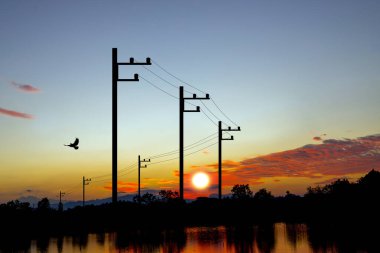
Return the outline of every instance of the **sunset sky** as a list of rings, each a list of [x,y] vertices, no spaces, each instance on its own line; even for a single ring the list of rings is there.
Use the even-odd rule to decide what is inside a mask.
[[[119,148],[119,194],[137,192],[137,157],[147,158],[178,149],[178,100],[162,91],[178,98],[178,90],[163,79],[175,86],[184,85],[186,91],[202,96],[205,91],[230,119],[222,114],[212,101],[195,102],[205,113],[185,113],[185,146],[195,143],[185,153],[185,198],[217,194],[217,163],[218,155],[215,123],[220,119],[229,127],[241,126],[242,132],[233,132],[235,141],[223,141],[224,178],[223,193],[227,195],[234,184],[250,184],[254,192],[265,187],[276,195],[284,195],[287,190],[302,195],[308,186],[322,185],[342,177],[354,181],[372,169],[380,169],[380,2],[375,0],[291,1],[153,1],[20,1],[2,0],[0,7],[0,203],[13,199],[30,196],[55,198],[60,191],[66,192],[65,200],[81,200],[82,175],[93,180],[87,188],[87,199],[111,197],[111,48],[118,48],[120,62],[132,57],[141,62],[148,56],[154,61],[152,66],[120,67],[120,78],[128,78],[138,72],[143,78],[139,82],[119,83]],[[178,152],[151,160],[153,164],[142,170],[143,190],[178,189]],[[191,183],[191,176],[198,171],[208,172],[212,184],[204,190],[195,189]],[[77,150],[62,146],[74,141],[77,136],[81,140]],[[176,79],[172,75],[198,88],[197,90]],[[144,78],[161,89],[153,88]]]

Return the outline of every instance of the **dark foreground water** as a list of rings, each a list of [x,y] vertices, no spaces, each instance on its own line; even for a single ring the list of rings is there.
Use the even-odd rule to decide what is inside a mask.
[[[237,227],[220,226],[216,227],[195,227],[179,229],[155,230],[147,230],[111,233],[92,234],[60,237],[41,237],[33,240],[27,239],[11,238],[0,241],[0,252],[85,252],[93,253],[102,252],[187,252],[240,252],[244,253],[255,252],[271,252],[275,253],[300,252],[304,253],[311,252],[380,252],[379,241],[380,243],[379,231],[361,231],[324,226],[315,227],[302,224],[291,224],[278,223],[274,224]]]

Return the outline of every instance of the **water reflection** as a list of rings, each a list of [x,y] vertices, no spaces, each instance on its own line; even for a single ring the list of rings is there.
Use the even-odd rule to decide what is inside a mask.
[[[285,224],[285,228],[286,238],[289,244],[294,250],[298,248],[296,247],[299,246],[306,242],[307,240],[307,226],[304,224]]]
[[[186,244],[186,232],[184,228],[177,229],[157,230],[156,229],[131,231],[120,232],[113,234],[116,249],[120,250],[120,252],[182,252]]]
[[[128,231],[123,231],[115,233],[80,234],[72,236],[61,236],[50,238],[42,236],[31,240],[24,237],[17,238],[11,237],[0,237],[0,252],[50,252],[54,253],[69,252],[155,252],[169,253],[190,252],[217,252],[275,253],[300,252],[304,253],[313,252],[380,252],[380,247],[377,243],[376,233],[372,233],[368,230],[362,230],[356,227],[351,229],[336,227],[299,224],[290,224],[279,223],[275,224],[264,224],[252,226],[226,226],[181,228],[161,230],[157,229]]]

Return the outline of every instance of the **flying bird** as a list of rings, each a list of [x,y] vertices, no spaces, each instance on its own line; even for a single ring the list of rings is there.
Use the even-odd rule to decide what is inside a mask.
[[[79,140],[77,137],[74,142],[68,145],[63,144],[65,145],[64,146],[72,147],[73,148],[77,150],[79,147],[78,148]]]

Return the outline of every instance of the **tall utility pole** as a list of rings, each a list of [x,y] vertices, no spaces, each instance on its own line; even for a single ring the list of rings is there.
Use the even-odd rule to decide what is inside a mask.
[[[145,163],[150,162],[150,159],[146,159],[142,160],[140,158],[140,154],[138,157],[138,200],[140,204],[141,200],[141,195],[140,178],[140,169],[143,168],[147,168],[147,165],[141,165],[141,163]]]
[[[200,107],[198,106],[197,105],[196,110],[185,110],[185,100],[201,100],[210,99],[209,94],[208,95],[207,93],[205,97],[199,97],[195,94],[194,93],[192,97],[184,97],[184,90],[183,86],[180,86],[179,95],[179,149],[179,180],[180,188],[179,186],[180,195],[180,199],[184,200],[184,145],[184,112],[200,112]]]
[[[117,202],[117,143],[117,85],[119,81],[139,81],[138,74],[134,74],[134,78],[130,79],[119,79],[119,65],[151,65],[151,61],[150,58],[146,58],[146,62],[142,63],[134,62],[134,58],[130,58],[130,62],[118,62],[117,57],[118,59],[117,52],[117,48],[112,48],[112,202],[115,203]]]
[[[219,183],[218,188],[218,198],[221,199],[222,197],[222,141],[225,140],[234,140],[233,136],[232,136],[229,138],[223,138],[223,131],[241,131],[240,126],[238,128],[234,129],[233,130],[230,126],[226,129],[222,129],[222,123],[220,120],[218,123],[218,179]]]
[[[86,179],[83,175],[83,182],[82,180],[83,184],[83,203],[82,201],[83,208],[85,205],[85,186],[88,185],[89,185],[89,184],[91,180],[92,179]]]

